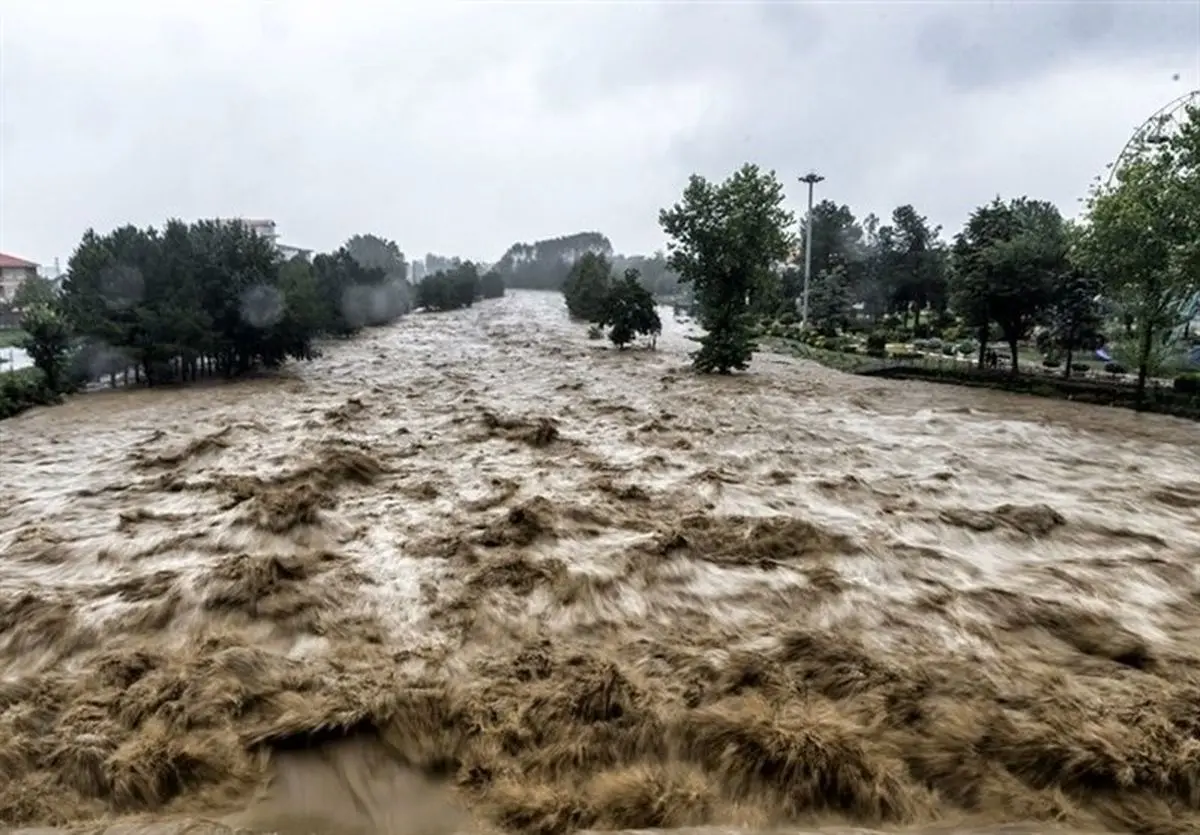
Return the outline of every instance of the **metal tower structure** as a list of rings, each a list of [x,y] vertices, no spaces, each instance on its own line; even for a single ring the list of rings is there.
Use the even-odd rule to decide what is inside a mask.
[[[1111,185],[1119,172],[1147,146],[1163,145],[1169,138],[1187,119],[1188,108],[1200,108],[1200,88],[1181,95],[1161,107],[1136,129],[1124,145],[1116,159],[1109,167],[1109,173],[1106,185]]]

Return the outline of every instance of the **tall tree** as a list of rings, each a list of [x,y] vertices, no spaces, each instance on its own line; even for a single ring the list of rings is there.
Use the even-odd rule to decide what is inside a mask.
[[[608,298],[612,283],[612,267],[610,261],[603,254],[587,251],[571,267],[562,289],[570,317],[588,322],[597,323],[601,322],[605,314]]]
[[[912,205],[903,205],[894,210],[889,238],[891,243],[886,261],[886,274],[887,292],[892,310],[899,310],[906,319],[910,310],[914,315],[914,327],[919,326],[921,312],[929,306],[937,310],[944,310],[947,298],[944,251],[939,242],[940,227],[931,226],[926,218],[918,214]]]
[[[18,287],[14,295],[13,304],[16,309],[23,311],[40,305],[53,306],[56,300],[56,293],[51,282],[43,277],[34,275],[24,280]]]
[[[232,375],[259,365],[277,365],[289,356],[306,356],[314,331],[285,338],[281,330],[289,300],[279,281],[280,267],[272,244],[239,224],[208,220],[190,225],[170,220],[161,230],[124,227],[102,236],[89,229],[70,260],[59,305],[68,324],[89,346],[109,355],[118,354],[126,367],[132,363],[149,383],[196,377],[202,369]]]
[[[47,385],[54,392],[62,392],[70,342],[70,333],[67,325],[57,311],[47,304],[35,303],[24,310],[20,325],[27,335],[21,347],[26,351],[36,367],[44,374]]]
[[[792,242],[789,230],[795,219],[783,206],[785,190],[774,174],[747,163],[722,183],[713,183],[698,175],[692,175],[679,203],[660,212],[660,224],[670,239],[668,262],[683,283],[691,284],[700,307],[701,323],[707,332],[692,360],[697,371],[726,373],[747,368],[755,347],[747,312],[750,297],[762,284],[777,281],[773,268],[787,258]]]
[[[1073,263],[1062,275],[1052,293],[1048,310],[1048,325],[1051,344],[1063,352],[1065,357],[1063,376],[1070,377],[1075,351],[1083,349],[1094,349],[1100,347],[1102,322],[1098,300],[1101,290],[1101,284],[1097,276],[1090,270]]]
[[[661,320],[655,308],[653,296],[643,285],[638,270],[631,268],[626,270],[623,278],[613,284],[608,295],[604,313],[599,324],[611,328],[609,338],[621,350],[639,335],[657,336],[662,330]]]
[[[395,281],[408,281],[408,266],[404,254],[395,241],[371,234],[364,235],[354,235],[345,242],[344,246],[348,253],[359,262],[361,266],[369,270],[381,270],[387,279]]]
[[[951,288],[957,312],[980,332],[980,365],[984,362],[988,327],[991,322],[998,324],[1010,349],[1013,373],[1019,370],[1018,345],[1049,307],[1056,284],[1067,268],[1067,239],[1062,217],[1052,204],[1023,197],[1004,203],[998,198],[974,211],[954,243],[954,282]]]
[[[834,336],[840,330],[846,329],[849,325],[852,313],[851,282],[845,268],[839,264],[814,276],[810,292],[810,321],[816,329],[826,336]]]
[[[855,265],[861,263],[863,256],[863,228],[848,205],[840,205],[828,200],[824,200],[813,206],[812,275],[840,267],[847,273],[851,273]],[[807,240],[807,217],[801,224],[801,233],[799,243],[799,254],[795,263],[801,267],[805,264]]]
[[[1147,144],[1135,150],[1136,157],[1117,173],[1115,185],[1095,189],[1087,205],[1086,232],[1081,250],[1088,265],[1102,278],[1106,296],[1113,301],[1136,338],[1138,370],[1137,399],[1140,404],[1159,343],[1181,324],[1197,292],[1200,273],[1200,115],[1193,109],[1179,133],[1169,136],[1164,144]]]

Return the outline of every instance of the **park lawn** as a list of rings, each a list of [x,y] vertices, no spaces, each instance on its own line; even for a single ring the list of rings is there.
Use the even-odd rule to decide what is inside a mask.
[[[17,347],[23,342],[27,335],[24,331],[18,328],[0,328],[0,348]]]

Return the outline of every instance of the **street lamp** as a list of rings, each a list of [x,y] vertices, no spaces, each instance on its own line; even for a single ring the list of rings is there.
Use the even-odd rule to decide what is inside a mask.
[[[826,178],[814,172],[811,172],[799,178],[799,181],[808,185],[808,207],[805,252],[805,269],[802,299],[801,323],[803,327],[807,327],[808,321],[809,299],[809,290],[811,277],[812,259],[813,209],[813,190],[815,185]]]

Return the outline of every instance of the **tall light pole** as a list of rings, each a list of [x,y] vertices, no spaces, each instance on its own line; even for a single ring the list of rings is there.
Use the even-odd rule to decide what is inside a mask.
[[[811,172],[799,178],[799,181],[808,185],[808,207],[805,252],[805,270],[802,297],[801,326],[806,327],[808,323],[809,299],[809,291],[811,278],[812,260],[813,204],[813,190],[815,185],[826,178],[814,172]]]

